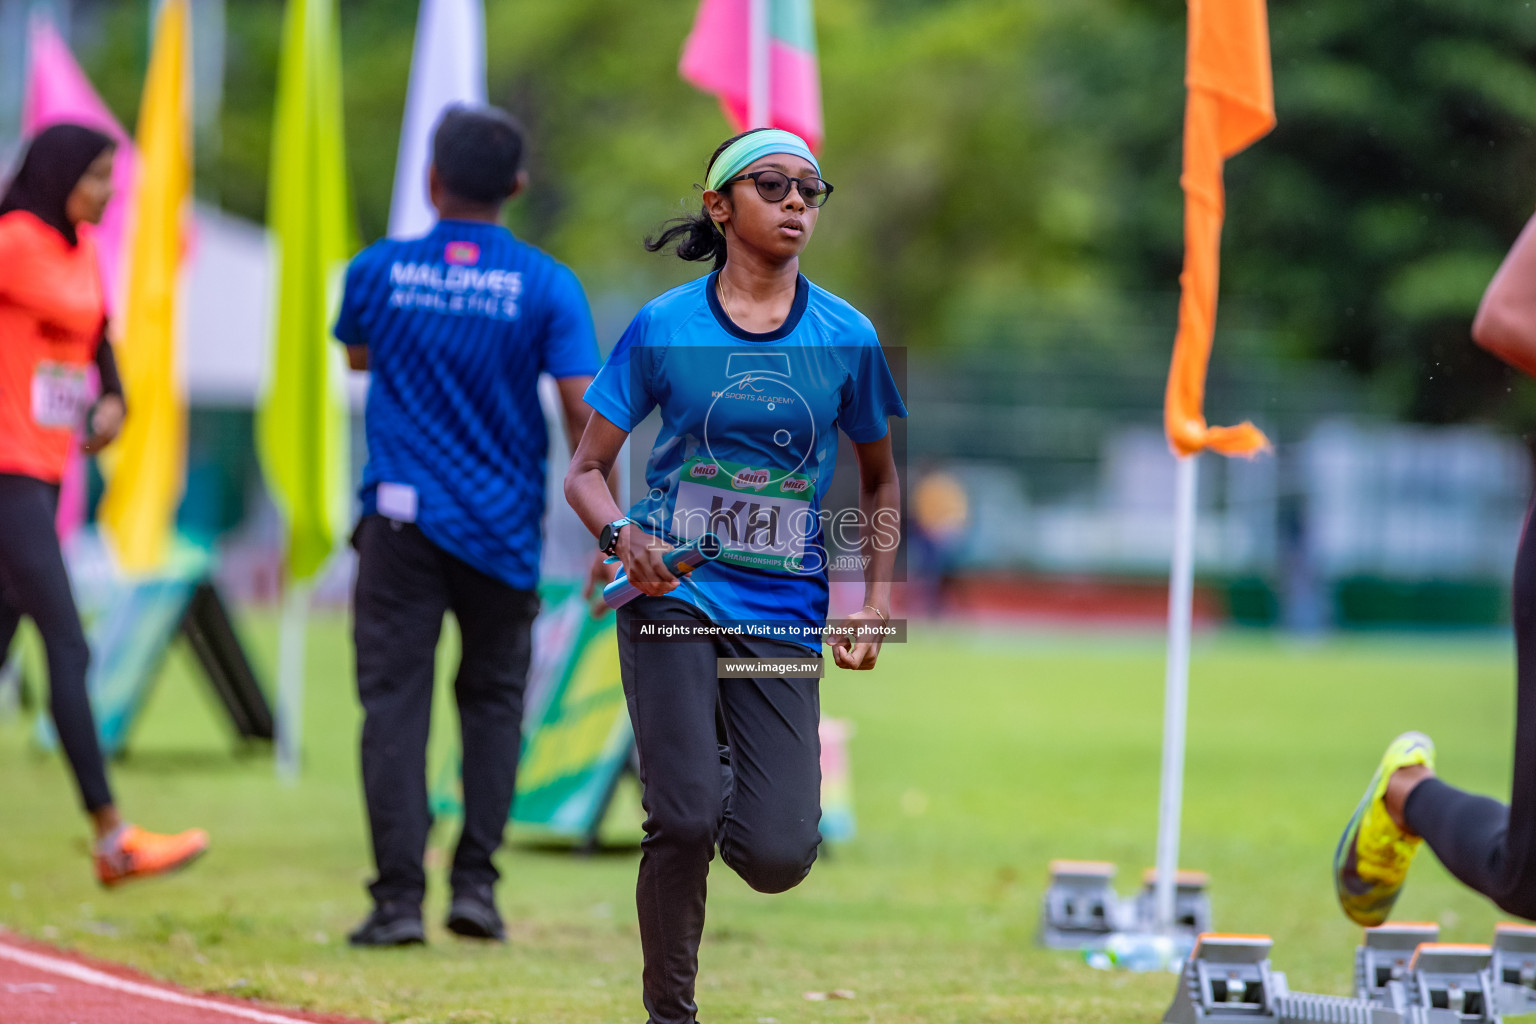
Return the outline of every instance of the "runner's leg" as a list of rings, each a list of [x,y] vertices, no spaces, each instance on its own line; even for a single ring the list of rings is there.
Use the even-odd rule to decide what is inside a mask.
[[[715,643],[678,641],[636,642],[630,638],[630,625],[638,620],[708,623],[696,609],[677,599],[639,597],[618,612],[618,643],[624,687],[636,740],[646,820],[637,888],[637,904],[644,962],[643,978],[644,1002],[652,1024],[693,1024],[697,1010],[694,994],[698,966],[697,955],[705,917],[706,881],[721,816],[722,778],[716,723],[719,690]]]
[[[820,810],[819,679],[763,677],[721,679],[721,701],[728,731],[733,788],[720,839],[721,856],[747,883],[760,892],[777,893],[792,888],[805,878],[818,855]],[[792,643],[752,638],[731,639],[732,657],[803,659],[815,657],[808,649]]]
[[[54,522],[58,490],[51,485],[25,476],[0,475],[0,583],[13,610],[32,618],[43,638],[49,675],[49,706],[62,747],[72,768],[85,810],[92,813],[113,804],[86,687],[90,653],[73,597]]]
[[[0,665],[4,664],[10,653],[10,649],[21,620],[21,613],[10,600],[4,585],[0,582]]]
[[[1513,611],[1517,661],[1516,718],[1513,779],[1510,805],[1460,790],[1436,778],[1425,779],[1411,791],[1403,808],[1408,827],[1423,837],[1449,871],[1467,885],[1489,897],[1506,912],[1536,920],[1536,531],[1531,524],[1536,505],[1534,497],[1519,544],[1513,584]]]
[[[8,600],[4,585],[0,582],[0,670],[6,666],[11,656],[11,646],[20,623],[21,613]],[[24,700],[26,696],[23,687],[24,681],[17,670],[15,677],[18,698]]]

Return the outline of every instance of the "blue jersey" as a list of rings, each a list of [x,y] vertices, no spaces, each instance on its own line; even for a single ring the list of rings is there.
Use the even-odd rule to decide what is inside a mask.
[[[713,531],[725,542],[724,557],[693,571],[671,595],[695,605],[717,623],[820,648],[816,636],[827,620],[829,560],[857,545],[859,529],[828,530],[821,504],[834,474],[839,429],[855,442],[872,442],[887,435],[887,417],[907,414],[871,322],[847,303],[799,276],[792,312],[777,330],[759,335],[742,330],[722,311],[713,274],[665,293],[640,310],[586,393],[593,410],[628,432],[658,406],[663,422],[645,471],[647,491],[627,513],[649,531],[677,544]]]
[[[364,416],[368,453],[361,490],[363,511],[415,523],[434,544],[485,573],[521,589],[534,589],[538,580],[548,437],[536,386],[541,372],[557,378],[591,376],[599,363],[589,305],[572,271],[496,224],[449,219],[420,239],[379,241],[351,262],[334,334],[343,344],[368,348],[371,379]]]

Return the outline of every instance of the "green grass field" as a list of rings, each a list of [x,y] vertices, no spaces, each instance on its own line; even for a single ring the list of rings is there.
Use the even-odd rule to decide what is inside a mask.
[[[888,648],[876,673],[829,672],[824,711],[856,722],[852,753],[859,838],[825,857],[801,887],[783,896],[758,896],[716,860],[698,992],[703,1020],[721,1022],[1158,1021],[1172,993],[1173,978],[1094,972],[1073,954],[1044,952],[1032,944],[1048,860],[1056,856],[1115,860],[1127,889],[1153,857],[1161,722],[1162,646],[1158,637],[953,632],[917,627],[911,644]],[[368,858],[356,766],[357,715],[343,619],[317,617],[310,642],[305,775],[295,788],[278,784],[267,756],[239,753],[190,676],[188,654],[175,653],[115,781],[124,810],[150,828],[208,827],[214,848],[191,872],[106,893],[92,882],[84,827],[63,765],[31,751],[24,722],[0,722],[0,925],[17,932],[118,961],[189,987],[398,1022],[640,1022],[639,953],[633,905],[636,848],[581,858],[512,845],[503,857],[502,905],[512,932],[506,947],[461,944],[442,931],[445,825],[435,834],[428,948],[380,951],[349,950],[343,935],[365,913]],[[1299,646],[1273,637],[1221,635],[1197,640],[1193,669],[1183,863],[1211,871],[1217,927],[1271,933],[1293,989],[1346,993],[1357,934],[1334,906],[1329,871],[1331,850],[1385,741],[1404,727],[1430,730],[1449,781],[1506,796],[1513,725],[1513,659],[1508,641],[1377,637]],[[1441,922],[1448,940],[1487,941],[1499,912],[1458,886],[1427,853],[1417,863],[1397,916]],[[258,664],[274,664],[272,621],[258,616],[244,622]],[[638,838],[638,811],[631,793],[609,829],[616,839]],[[806,1002],[804,991],[852,988],[853,1001]]]

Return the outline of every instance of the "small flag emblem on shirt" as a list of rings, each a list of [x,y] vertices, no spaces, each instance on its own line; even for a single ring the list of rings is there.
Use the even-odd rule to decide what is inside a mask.
[[[477,264],[480,256],[480,250],[478,245],[472,242],[460,241],[454,241],[447,244],[445,251],[445,259],[448,264],[459,266],[472,266]]]

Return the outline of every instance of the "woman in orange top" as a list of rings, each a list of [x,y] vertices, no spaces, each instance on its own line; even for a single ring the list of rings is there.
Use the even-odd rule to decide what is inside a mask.
[[[105,886],[182,866],[203,852],[208,838],[200,829],[169,836],[146,832],[121,820],[108,784],[86,689],[89,650],[70,588],[55,526],[59,484],[77,434],[86,430],[85,450],[94,451],[115,438],[126,411],[105,329],[104,291],[91,232],[112,194],[113,140],[82,125],[60,124],[44,130],[33,140],[0,204],[0,656],[8,648],[22,614],[32,618],[42,635],[47,653],[51,714],[96,834],[95,861],[98,878]],[[92,405],[88,370],[94,360],[101,373],[103,396]]]

